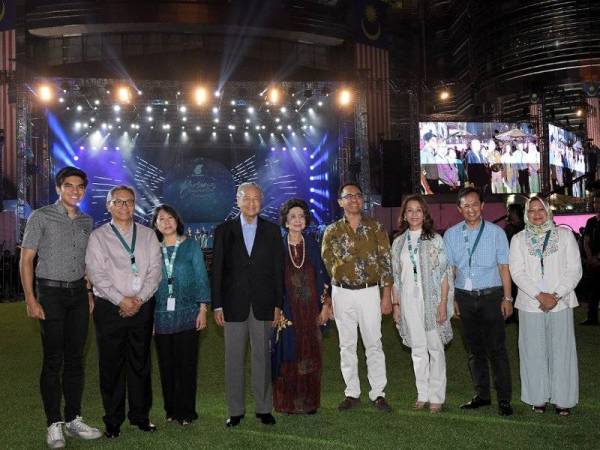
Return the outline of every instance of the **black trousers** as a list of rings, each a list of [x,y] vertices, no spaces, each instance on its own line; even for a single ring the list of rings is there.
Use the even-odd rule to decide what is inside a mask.
[[[125,419],[125,399],[127,395],[129,407],[128,418],[131,424],[144,424],[148,422],[152,400],[150,347],[152,336],[155,301],[152,299],[145,303],[133,317],[123,318],[119,315],[119,308],[106,299],[96,298],[94,314],[99,362],[100,389],[105,413],[103,420],[107,426],[119,427]]]
[[[197,331],[193,329],[171,334],[156,334],[155,338],[161,381],[166,416],[178,420],[192,421],[198,418],[196,410],[197,375],[198,351],[199,336]]]
[[[43,350],[43,363],[40,378],[40,388],[48,426],[53,423],[62,421],[60,409],[62,396],[65,400],[64,417],[65,421],[70,421],[81,414],[81,403],[84,381],[83,358],[84,347],[87,336],[89,319],[89,307],[87,290],[83,281],[80,287],[74,288],[68,288],[37,286],[37,298],[45,312],[45,320],[39,320]]]
[[[500,306],[503,294],[501,287],[492,293],[480,296],[474,296],[459,290],[455,290],[455,298],[458,303],[465,342],[469,353],[469,366],[476,395],[486,400],[490,399],[490,379],[489,368],[491,364],[498,401],[511,401],[512,387],[509,362],[505,342],[505,325]]]
[[[527,169],[521,169],[523,170],[518,170],[518,180],[521,190],[522,193],[528,193],[530,192],[529,179],[529,170]]]

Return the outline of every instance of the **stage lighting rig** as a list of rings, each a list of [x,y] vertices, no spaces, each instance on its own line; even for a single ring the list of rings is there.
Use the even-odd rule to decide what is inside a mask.
[[[350,90],[345,88],[346,89],[341,89],[338,94],[338,102],[342,107],[349,106],[352,101],[352,94]]]

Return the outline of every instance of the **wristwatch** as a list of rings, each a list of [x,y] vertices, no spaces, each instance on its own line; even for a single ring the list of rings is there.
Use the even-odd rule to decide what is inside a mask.
[[[513,303],[513,299],[512,296],[505,296],[501,299],[504,301],[506,301],[512,304]]]

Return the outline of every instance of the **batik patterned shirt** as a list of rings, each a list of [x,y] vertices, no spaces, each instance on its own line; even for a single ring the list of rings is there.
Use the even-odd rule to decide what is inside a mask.
[[[352,229],[345,217],[329,225],[324,234],[321,251],[324,263],[334,285],[347,285],[378,284],[382,286],[390,286],[394,283],[391,266],[390,245],[389,238],[382,225],[372,218],[363,216],[356,232]]]

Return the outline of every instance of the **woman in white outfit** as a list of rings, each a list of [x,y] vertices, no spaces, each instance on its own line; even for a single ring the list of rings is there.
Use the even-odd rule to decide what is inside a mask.
[[[399,221],[400,235],[393,241],[392,252],[392,259],[394,278],[393,301],[393,315],[403,344],[411,348],[417,391],[417,399],[413,408],[422,410],[429,403],[430,412],[440,412],[445,401],[446,387],[446,367],[444,347],[452,338],[452,330],[449,320],[453,313],[453,288],[452,277],[445,250],[443,239],[434,231],[432,219],[425,201],[420,195],[414,195],[407,198],[402,205]]]
[[[510,248],[510,269],[512,277],[519,289],[515,305],[519,310],[519,343],[521,385],[521,400],[530,405],[537,414],[545,412],[547,403],[554,404],[556,413],[566,417],[578,401],[578,367],[573,320],[573,310],[578,304],[574,290],[582,276],[581,260],[577,243],[571,231],[565,228],[556,227],[552,220],[552,213],[545,199],[536,195],[526,203],[525,229],[513,237]]]

